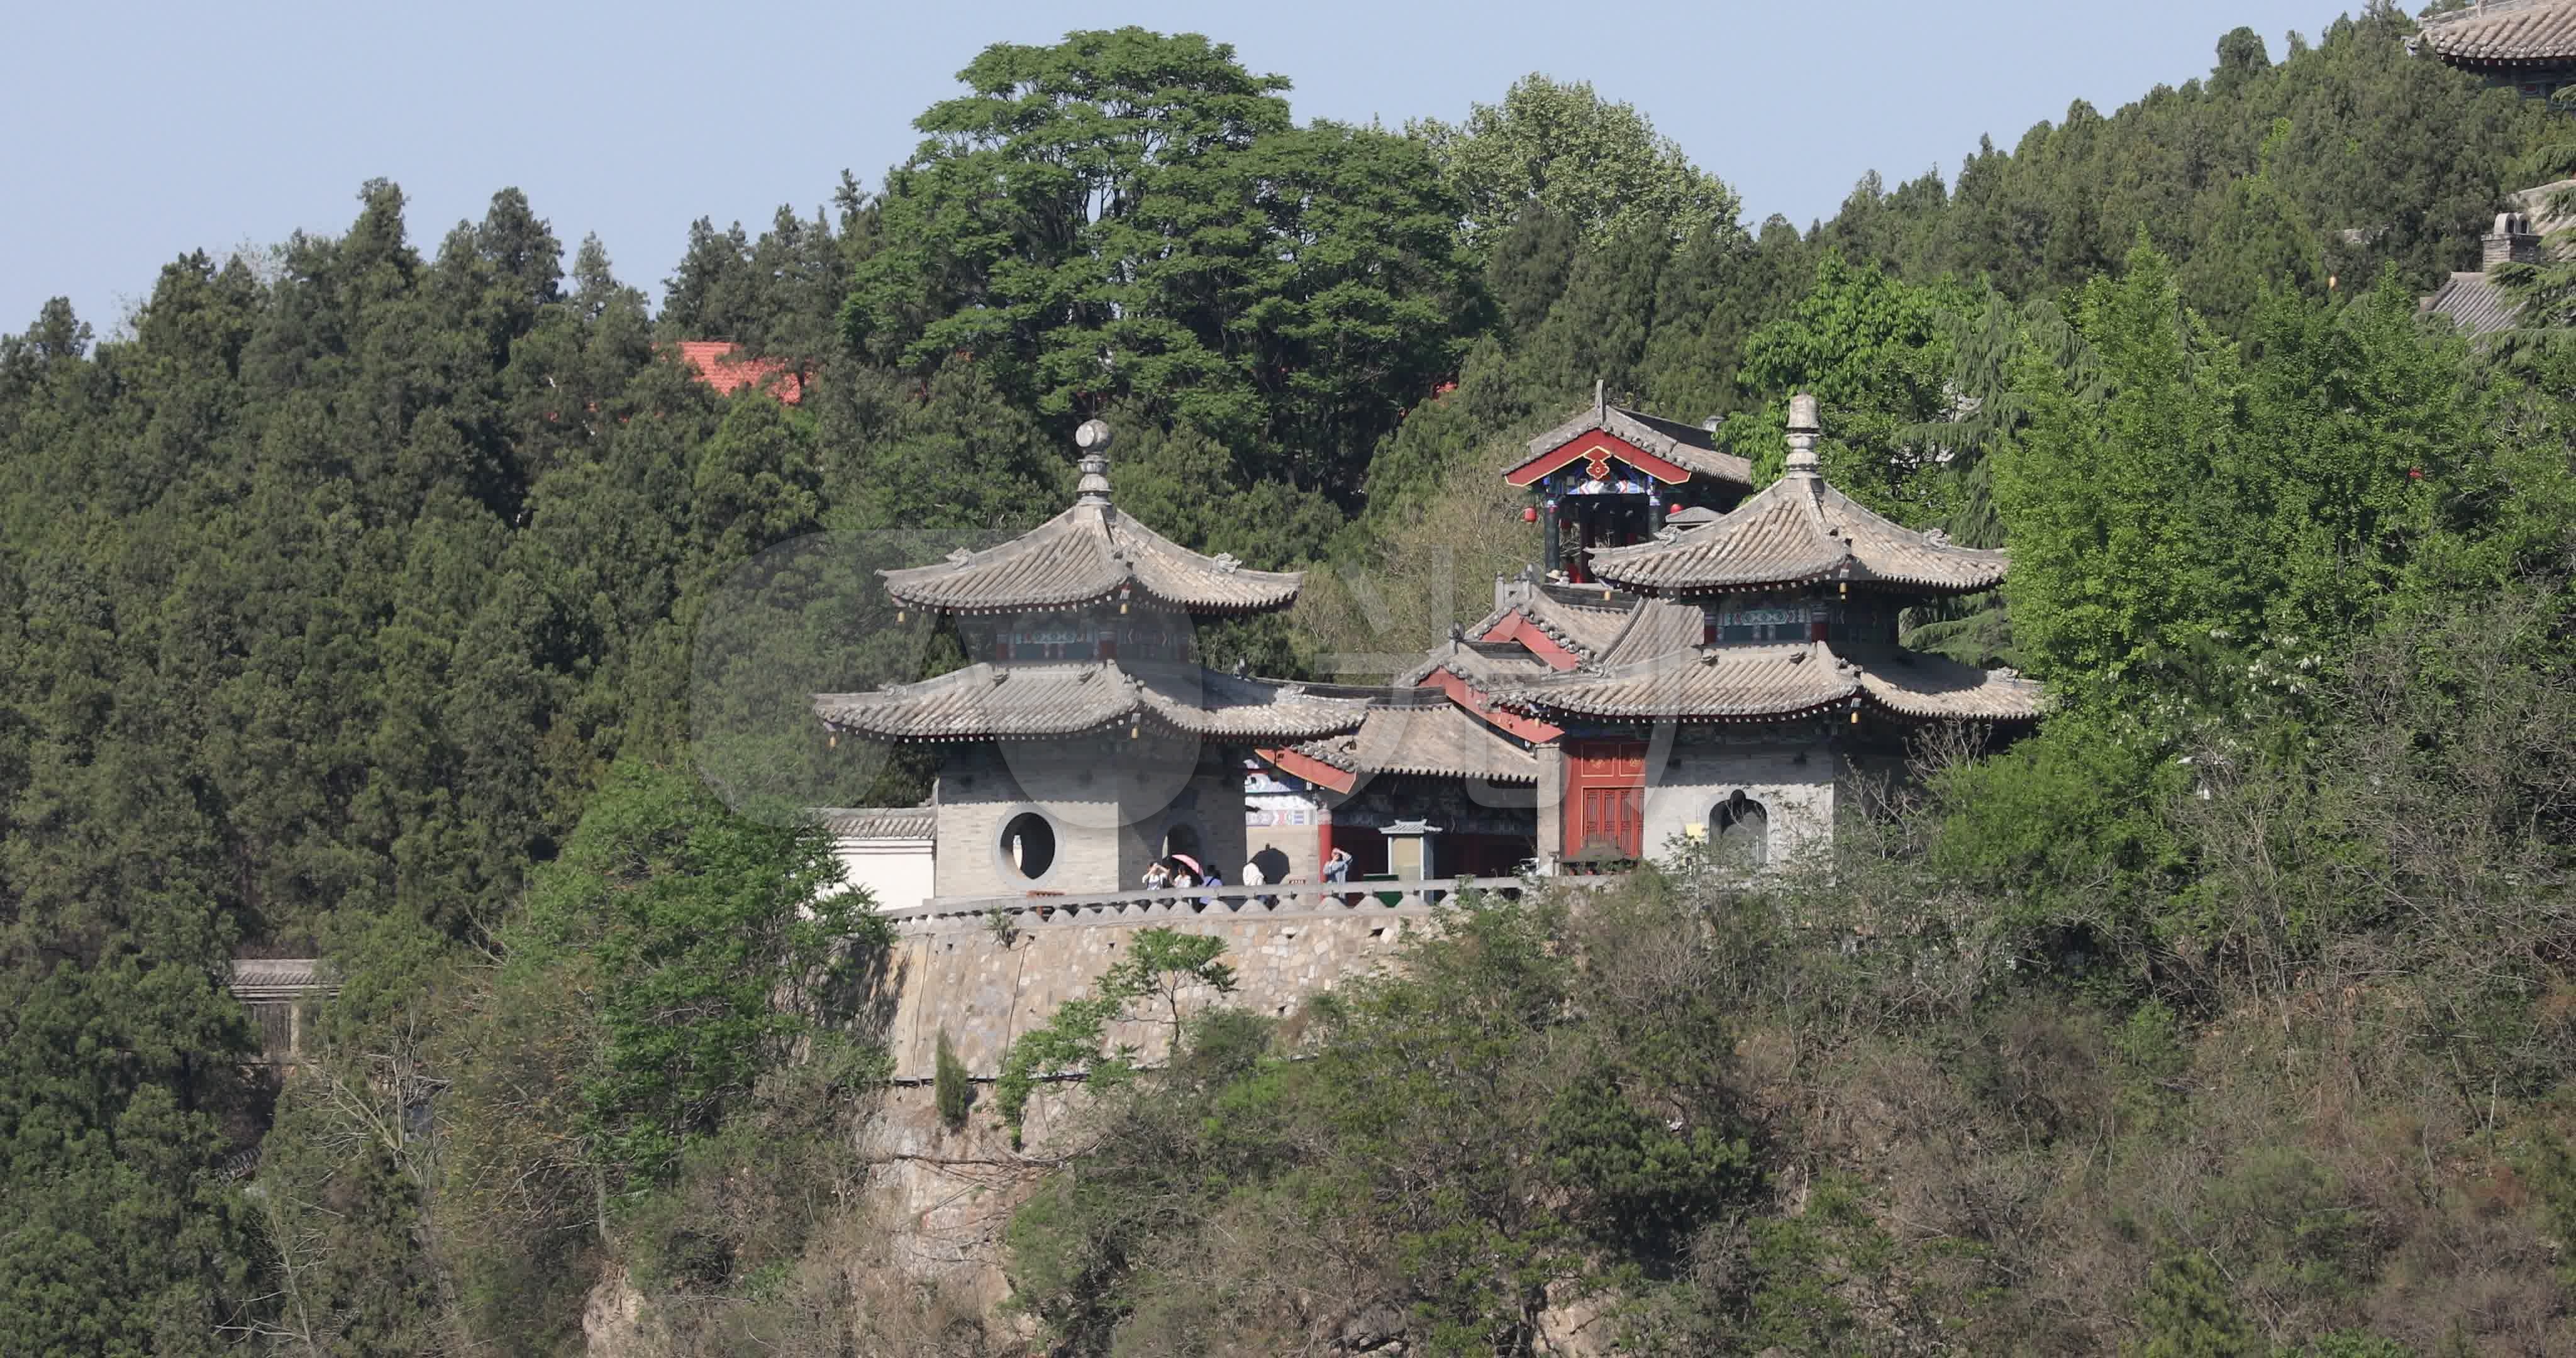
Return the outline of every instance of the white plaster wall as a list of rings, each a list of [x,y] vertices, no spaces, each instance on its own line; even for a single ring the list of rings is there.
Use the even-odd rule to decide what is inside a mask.
[[[845,873],[844,887],[867,889],[880,910],[902,909],[922,905],[935,891],[934,846],[933,838],[838,838],[833,850]]]

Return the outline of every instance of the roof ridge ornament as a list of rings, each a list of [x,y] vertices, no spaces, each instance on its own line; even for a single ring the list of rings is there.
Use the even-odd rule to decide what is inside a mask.
[[[1084,422],[1075,432],[1074,441],[1084,454],[1077,464],[1081,472],[1077,503],[1107,506],[1111,501],[1111,486],[1108,478],[1109,462],[1107,452],[1113,441],[1113,432],[1106,422],[1095,418]]]
[[[1815,479],[1820,475],[1816,447],[1820,432],[1818,402],[1814,395],[1802,392],[1791,397],[1787,425],[1788,452],[1784,470],[1786,476]]]

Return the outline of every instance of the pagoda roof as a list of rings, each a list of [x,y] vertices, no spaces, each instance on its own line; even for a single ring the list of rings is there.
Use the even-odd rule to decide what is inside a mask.
[[[900,743],[1061,738],[1148,722],[1162,730],[1205,739],[1309,740],[1357,728],[1372,701],[1368,691],[1320,692],[1299,684],[1220,673],[1197,666],[1102,661],[1023,665],[976,664],[936,678],[859,693],[814,695],[816,714],[834,730]]]
[[[1696,476],[1747,489],[1753,485],[1751,464],[1747,459],[1718,449],[1712,430],[1605,403],[1597,392],[1595,403],[1527,442],[1528,459],[1504,474],[1510,484],[1527,485],[1581,455],[1568,447],[1590,433],[1608,434],[1667,466],[1639,466],[1667,484],[1677,484]]]
[[[2004,551],[1960,547],[1938,534],[1909,530],[1858,503],[1811,472],[1792,471],[1713,522],[1633,546],[1590,549],[1591,569],[1602,578],[1633,589],[1661,594],[1692,594],[1805,584],[1831,580],[1892,585],[1923,593],[1965,593],[1996,587],[2004,580],[2008,558]]]
[[[958,613],[1012,613],[1075,608],[1132,592],[1175,609],[1195,614],[1241,614],[1276,610],[1294,602],[1302,581],[1301,573],[1250,571],[1230,556],[1209,556],[1184,548],[1120,512],[1104,499],[1082,501],[1019,537],[983,552],[953,554],[949,560],[928,566],[879,571],[896,600],[925,610]]]
[[[1698,722],[1770,722],[1868,707],[1914,720],[2029,721],[2041,715],[2042,688],[2008,670],[1990,672],[1941,657],[1887,646],[1849,645],[1839,652],[1826,641],[1771,645],[1695,647],[1601,672],[1578,671],[1536,680],[1497,697],[1504,708],[1561,718]]]
[[[1107,426],[1092,420],[1079,432],[1087,438],[1076,502],[1062,513],[1012,540],[980,552],[957,551],[942,563],[879,572],[896,600],[929,611],[956,613],[1012,613],[1070,609],[1132,594],[1191,614],[1241,614],[1270,611],[1293,604],[1302,582],[1301,573],[1250,571],[1230,555],[1209,556],[1181,546],[1114,508],[1110,492]]]
[[[1368,774],[1403,774],[1481,779],[1498,783],[1535,784],[1540,779],[1538,756],[1453,703],[1433,706],[1381,706],[1370,709],[1357,731],[1295,746],[1295,752],[1353,776]]]
[[[2469,66],[2513,66],[2556,65],[2576,62],[2576,3],[2569,0],[2488,0],[2476,7],[2423,18],[2418,32],[2407,41],[2411,51],[2428,52],[2450,64]]]

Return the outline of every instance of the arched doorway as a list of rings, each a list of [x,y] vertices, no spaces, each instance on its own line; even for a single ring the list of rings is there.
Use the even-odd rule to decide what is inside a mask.
[[[1767,809],[1761,802],[1752,799],[1738,788],[1712,808],[1709,821],[1712,845],[1719,865],[1748,872],[1760,870],[1767,865],[1770,844]]]

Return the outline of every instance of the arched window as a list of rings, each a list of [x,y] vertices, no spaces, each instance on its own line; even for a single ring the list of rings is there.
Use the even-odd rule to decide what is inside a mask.
[[[1043,877],[1051,867],[1057,851],[1056,837],[1052,826],[1045,817],[1033,810],[1013,816],[1003,827],[1000,846],[1004,860],[1023,877],[1033,880]]]
[[[1175,823],[1167,828],[1160,853],[1164,858],[1176,854],[1185,854],[1203,862],[1204,858],[1200,847],[1201,841],[1196,827],[1185,823]]]
[[[1710,814],[1711,837],[1720,864],[1749,871],[1762,869],[1767,863],[1769,847],[1767,810],[1762,803],[1750,798],[1739,788],[1714,807]]]

